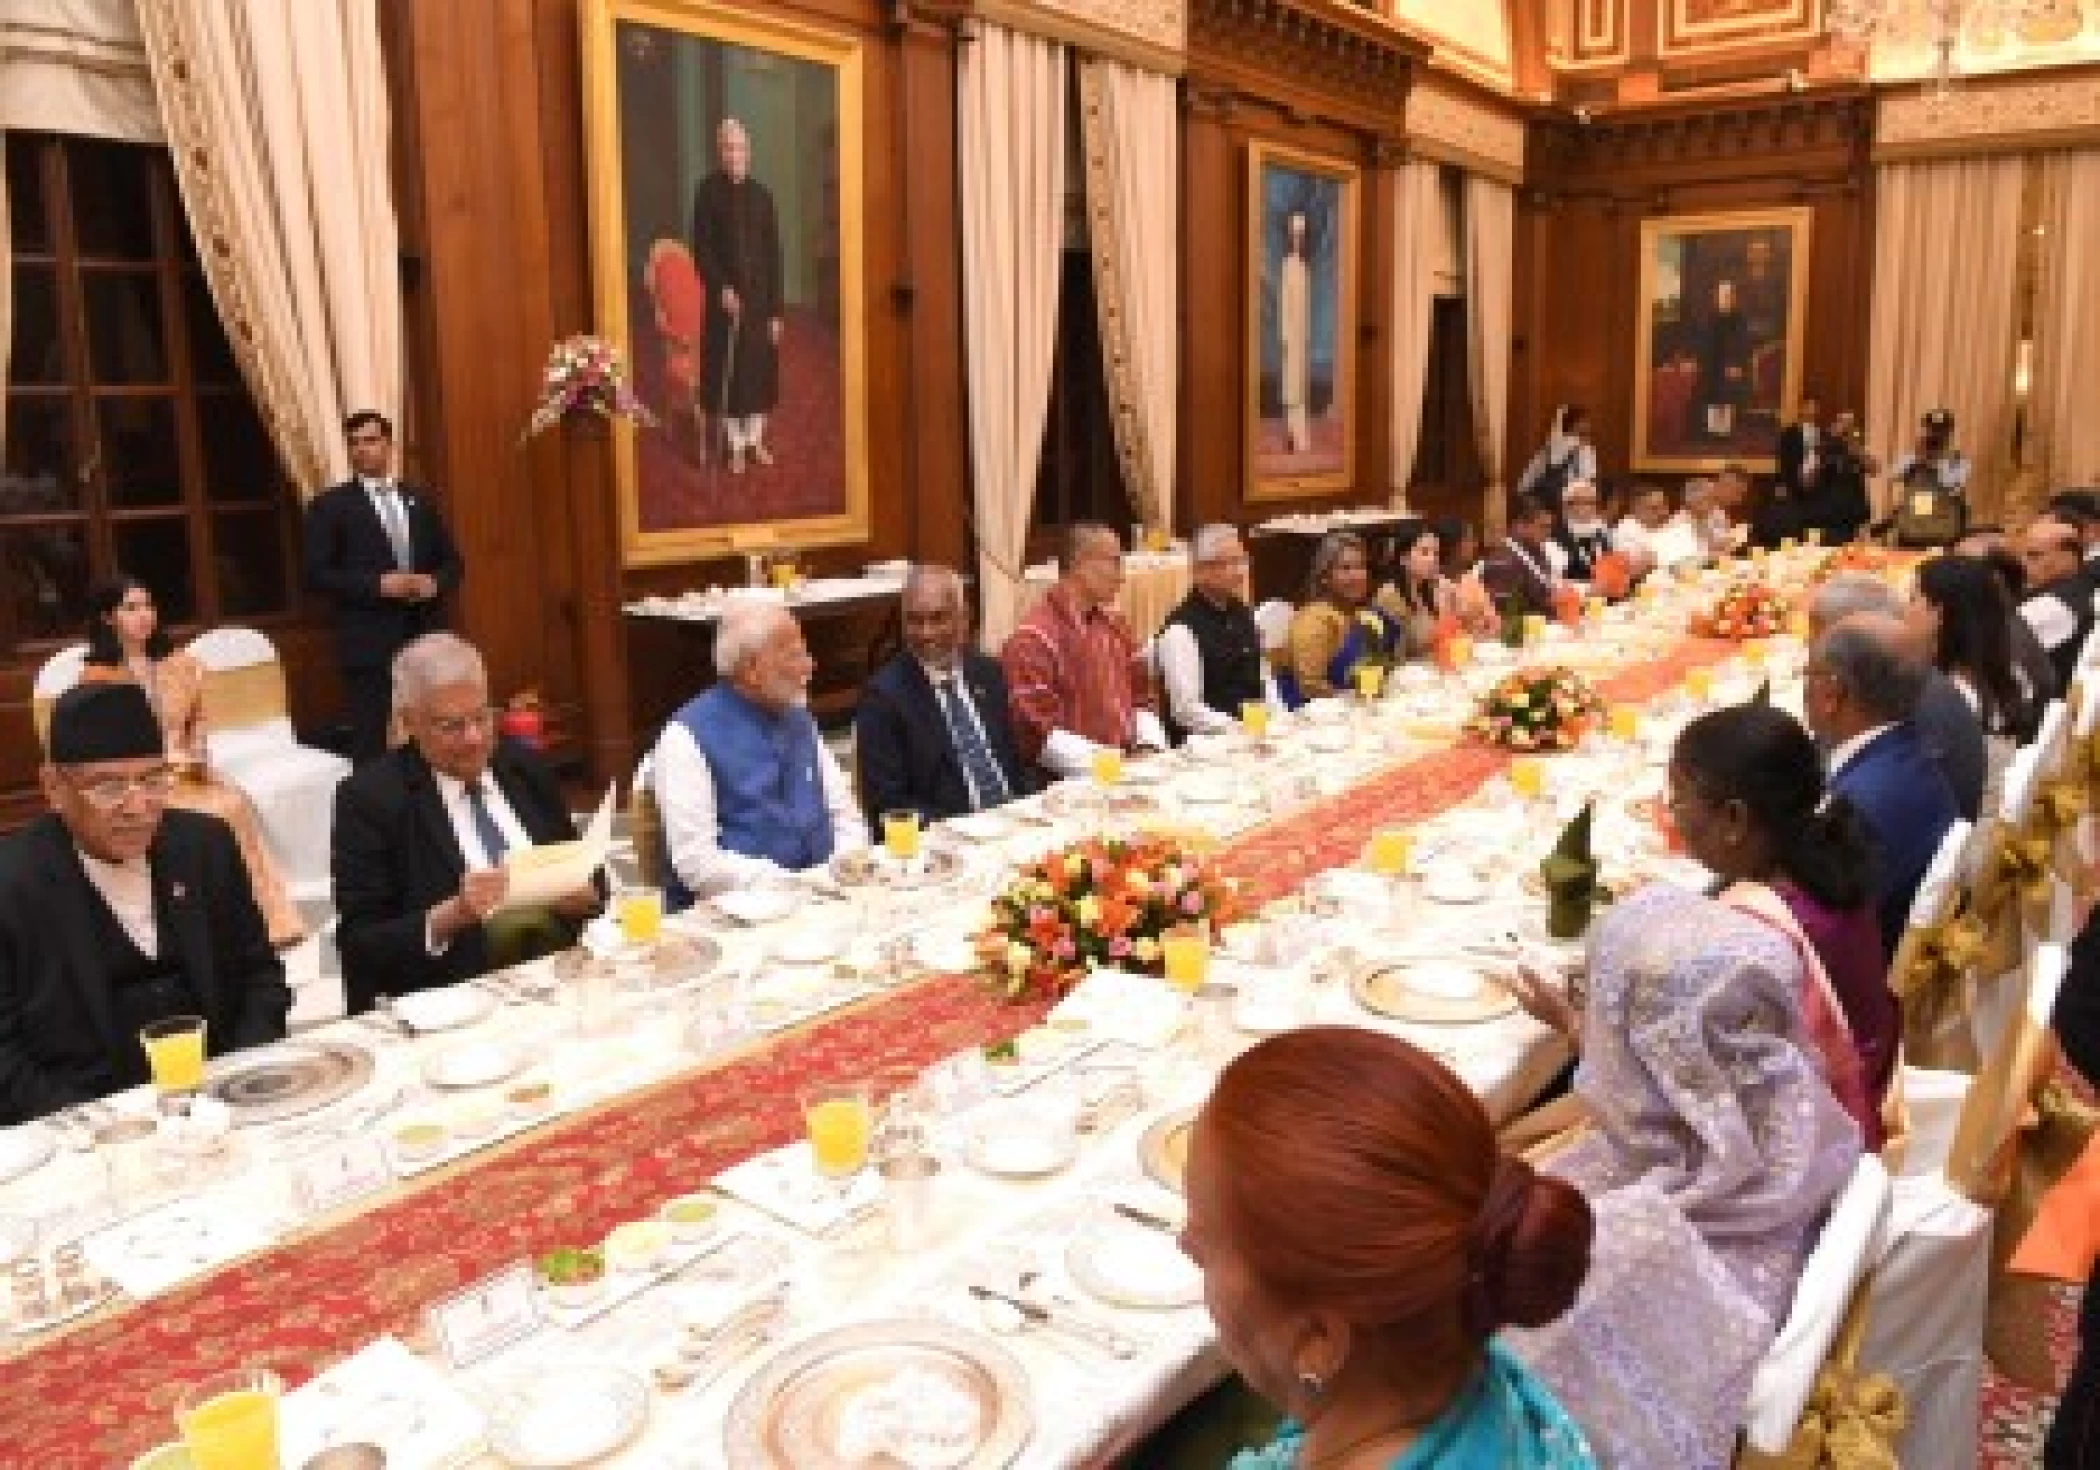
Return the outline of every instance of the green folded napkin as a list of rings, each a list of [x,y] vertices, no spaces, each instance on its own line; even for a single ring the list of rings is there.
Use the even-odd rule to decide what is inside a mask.
[[[1541,873],[1548,890],[1549,900],[1547,928],[1550,937],[1570,940],[1584,934],[1598,896],[1597,881],[1598,866],[1592,854],[1593,804],[1587,803],[1567,826],[1552,852],[1541,862]]]
[[[1770,679],[1766,678],[1760,684],[1749,701],[1751,705],[1769,707],[1772,703],[1772,695]]]

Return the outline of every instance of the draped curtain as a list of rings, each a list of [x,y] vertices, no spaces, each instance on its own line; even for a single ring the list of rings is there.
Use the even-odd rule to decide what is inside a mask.
[[[1178,215],[1168,204],[1177,197],[1179,124],[1176,82],[1170,77],[1113,60],[1086,58],[1079,65],[1087,221],[1096,289],[1104,371],[1120,464],[1142,524],[1172,531],[1178,388]]]
[[[1470,393],[1486,486],[1484,516],[1488,531],[1499,534],[1506,516],[1505,452],[1513,282],[1514,192],[1507,183],[1468,172],[1464,182],[1465,252]]]
[[[2091,264],[2100,258],[2100,148],[2046,155],[2043,160],[2042,250],[2034,313],[2035,358],[2029,401],[2031,418],[2041,451],[2042,482],[2051,487],[2100,485],[2100,414],[2093,409],[2093,385],[2100,380],[2100,280],[2095,280]]]
[[[398,237],[391,196],[387,99],[375,0],[137,0],[146,46],[188,215],[212,293],[250,390],[288,473],[308,497],[349,473],[340,422],[352,409],[373,408],[397,417],[402,379]]]
[[[1047,410],[1055,340],[1065,163],[1066,57],[1063,45],[983,22],[973,43],[961,49],[958,84],[963,246],[964,321],[969,382],[969,424],[985,647],[997,648],[1017,620],[1037,466]]]
[[[1433,162],[1412,159],[1400,165],[1394,175],[1393,352],[1390,406],[1391,504],[1396,508],[1404,506],[1418,449],[1431,344],[1431,328],[1435,295],[1432,265],[1437,253],[1434,243],[1443,221],[1439,166]]]
[[[1995,520],[2010,469],[2016,290],[2025,161],[2017,156],[1886,163],[1877,170],[1877,211],[1866,418],[1871,450],[1887,465],[1911,447],[1922,415],[1940,407],[1955,415],[1957,442],[1971,462],[1972,517],[1984,521]]]

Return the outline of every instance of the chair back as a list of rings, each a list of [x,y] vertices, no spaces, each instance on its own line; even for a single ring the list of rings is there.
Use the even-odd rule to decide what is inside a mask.
[[[2028,962],[2023,1008],[1992,1045],[1961,1109],[1946,1165],[1947,1179],[1958,1192],[1982,1205],[1995,1205],[2004,1193],[2011,1147],[2036,1095],[2053,1074],[2057,1053],[2049,1023],[2069,965],[2068,951],[2059,944],[2039,945]]]
[[[665,881],[664,842],[661,809],[653,790],[652,778],[652,759],[645,756],[634,775],[629,800],[630,825],[636,874],[642,885],[661,888]]]
[[[259,631],[241,627],[223,627],[204,632],[191,641],[187,649],[203,669],[202,698],[206,720],[213,733],[256,729],[281,723],[287,744],[291,739],[284,672],[274,645]]]
[[[39,669],[32,686],[32,718],[40,749],[48,748],[48,735],[51,710],[58,697],[78,683],[86,660],[87,644],[81,643],[65,648],[50,656]]]
[[[1964,879],[1973,827],[1964,820],[1950,826],[1919,885],[1908,921],[1889,968],[1889,986],[1903,1003],[1905,1057],[1920,1066],[1973,1072],[1978,1062],[1969,1023],[1976,963],[1982,958],[1983,938],[1976,920],[1962,911],[1965,906]]]
[[[1295,610],[1291,603],[1282,599],[1270,599],[1260,604],[1254,615],[1264,653],[1275,653],[1287,645],[1290,626]]]

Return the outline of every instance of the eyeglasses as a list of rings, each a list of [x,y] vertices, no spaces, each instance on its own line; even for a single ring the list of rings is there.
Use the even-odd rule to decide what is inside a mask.
[[[135,794],[150,801],[164,800],[173,792],[177,777],[172,767],[162,766],[132,777],[108,776],[82,780],[67,770],[66,780],[83,799],[98,810],[111,811],[120,808]]]
[[[500,711],[494,706],[485,706],[461,715],[440,717],[426,716],[422,721],[430,732],[445,739],[458,739],[471,731],[484,732],[494,728]]]

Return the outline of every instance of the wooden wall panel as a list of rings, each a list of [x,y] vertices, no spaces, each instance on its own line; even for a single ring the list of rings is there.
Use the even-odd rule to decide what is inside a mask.
[[[1557,119],[1534,123],[1530,163],[1518,213],[1516,301],[1511,385],[1509,463],[1520,466],[1536,451],[1555,405],[1574,400],[1593,410],[1602,472],[1616,479],[1630,474],[1640,228],[1646,218],[1682,213],[1807,205],[1812,215],[1803,390],[1819,394],[1826,409],[1864,404],[1872,253],[1871,106],[1863,90],[1842,93],[1692,107],[1688,104],[1611,115],[1588,125]]]

